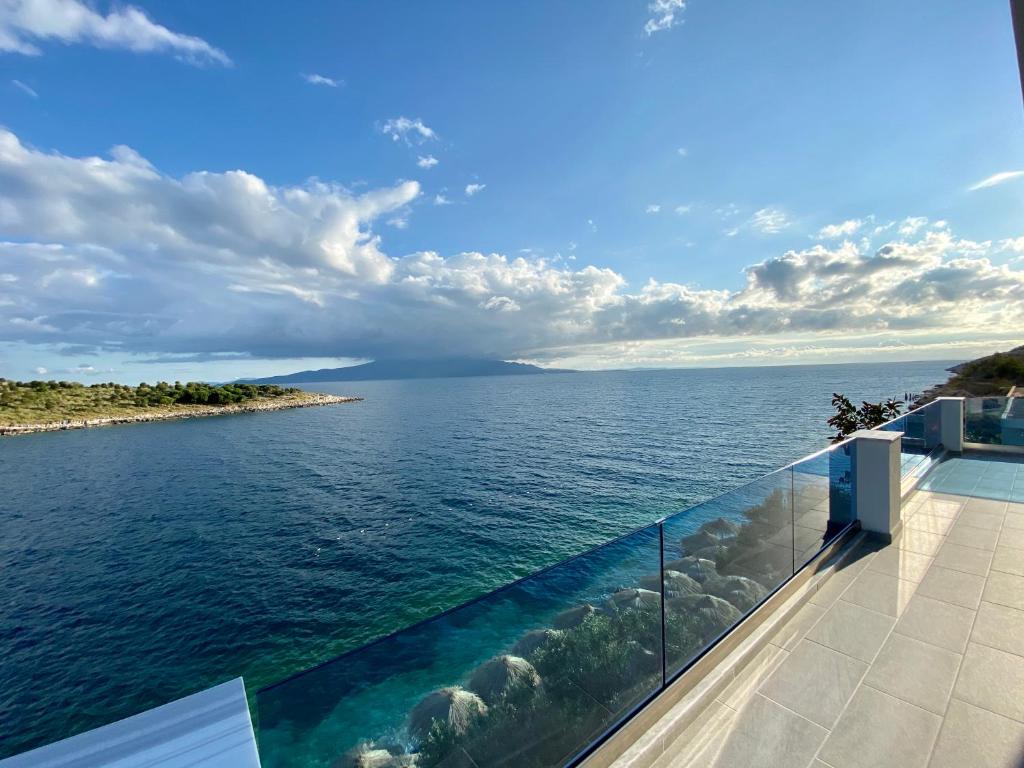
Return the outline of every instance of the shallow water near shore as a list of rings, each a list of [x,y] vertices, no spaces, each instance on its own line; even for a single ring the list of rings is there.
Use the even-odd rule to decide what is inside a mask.
[[[26,436],[0,441],[3,492],[0,502],[0,758],[120,718],[241,674],[252,690],[731,488],[827,445],[831,392],[877,400],[943,382],[948,363],[928,363],[605,373],[323,384],[310,389],[366,397],[363,402],[316,408]]]

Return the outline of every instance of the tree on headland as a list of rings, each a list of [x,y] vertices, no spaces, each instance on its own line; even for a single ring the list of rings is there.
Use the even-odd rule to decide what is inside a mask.
[[[873,403],[863,401],[859,409],[843,394],[833,393],[832,404],[836,411],[835,415],[828,419],[827,423],[836,430],[836,434],[833,438],[833,442],[840,442],[859,429],[872,429],[901,415],[903,402],[895,397],[883,402]]]

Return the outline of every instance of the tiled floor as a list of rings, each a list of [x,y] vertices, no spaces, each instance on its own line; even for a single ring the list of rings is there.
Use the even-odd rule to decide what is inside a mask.
[[[888,547],[866,546],[857,551],[855,560],[828,581],[704,714],[683,733],[657,764],[658,768],[711,767],[725,768],[940,768],[944,767],[1021,768],[1024,764],[1024,504],[1010,501],[1024,476],[1024,463],[994,462],[969,458],[945,462],[928,477],[929,490],[916,493],[904,507],[905,532]],[[968,485],[963,467],[980,472],[983,494],[978,498],[947,492]]]
[[[931,470],[921,486],[922,490],[943,493],[1024,503],[1024,464],[1001,459],[991,455],[970,454],[965,456],[946,460]]]

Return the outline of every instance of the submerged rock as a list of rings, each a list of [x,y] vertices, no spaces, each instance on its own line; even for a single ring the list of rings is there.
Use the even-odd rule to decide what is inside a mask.
[[[561,630],[572,629],[582,624],[585,619],[591,615],[597,612],[597,608],[590,604],[586,603],[566,610],[556,615],[552,622],[554,627]]]
[[[418,756],[376,747],[372,742],[368,744],[362,744],[346,753],[342,758],[332,764],[332,768],[415,768]]]
[[[681,616],[685,622],[691,626],[704,641],[709,641],[741,618],[741,613],[735,606],[723,599],[702,593],[701,595],[690,595],[670,600],[666,604],[667,609]]]
[[[660,607],[661,593],[652,590],[639,588],[626,588],[618,591],[611,595],[608,602],[610,607],[615,610],[638,609],[656,609]]]
[[[674,570],[684,574],[700,583],[710,577],[717,575],[717,570],[715,562],[704,558],[700,558],[688,556],[683,558],[666,563],[665,566],[666,570]]]
[[[470,690],[478,694],[486,704],[493,705],[515,694],[535,690],[540,685],[540,677],[532,665],[521,657],[510,655],[503,655],[491,659],[476,669],[470,678],[469,685]]]
[[[706,522],[701,526],[701,530],[705,531],[714,535],[721,541],[732,539],[738,535],[741,529],[740,525],[724,518],[720,518]]]
[[[420,701],[409,715],[409,731],[420,739],[426,739],[434,720],[448,725],[456,735],[465,735],[474,720],[487,713],[487,706],[479,696],[458,686],[453,686],[440,689],[429,694]]]
[[[732,575],[720,575],[707,579],[702,586],[706,593],[726,600],[744,613],[757,604],[767,595],[767,591],[762,585],[751,579],[742,576]]]
[[[702,592],[701,585],[691,577],[678,571],[669,569],[664,572],[664,593],[667,598],[678,597],[689,594],[697,594]],[[661,578],[655,574],[641,580],[641,585],[646,588],[657,591],[662,589]]]
[[[552,629],[536,629],[528,632],[519,639],[512,649],[512,654],[519,657],[528,658],[536,652],[546,646],[550,642],[559,638],[565,634],[562,630]]]

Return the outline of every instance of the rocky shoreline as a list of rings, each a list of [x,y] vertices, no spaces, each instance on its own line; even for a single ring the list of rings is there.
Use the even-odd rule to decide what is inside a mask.
[[[337,404],[358,401],[363,398],[315,393],[302,393],[218,406],[201,405],[191,406],[177,406],[173,410],[147,411],[138,414],[82,419],[69,419],[36,423],[0,425],[0,436],[10,436],[55,431],[172,420],[224,415],[261,412]]]

